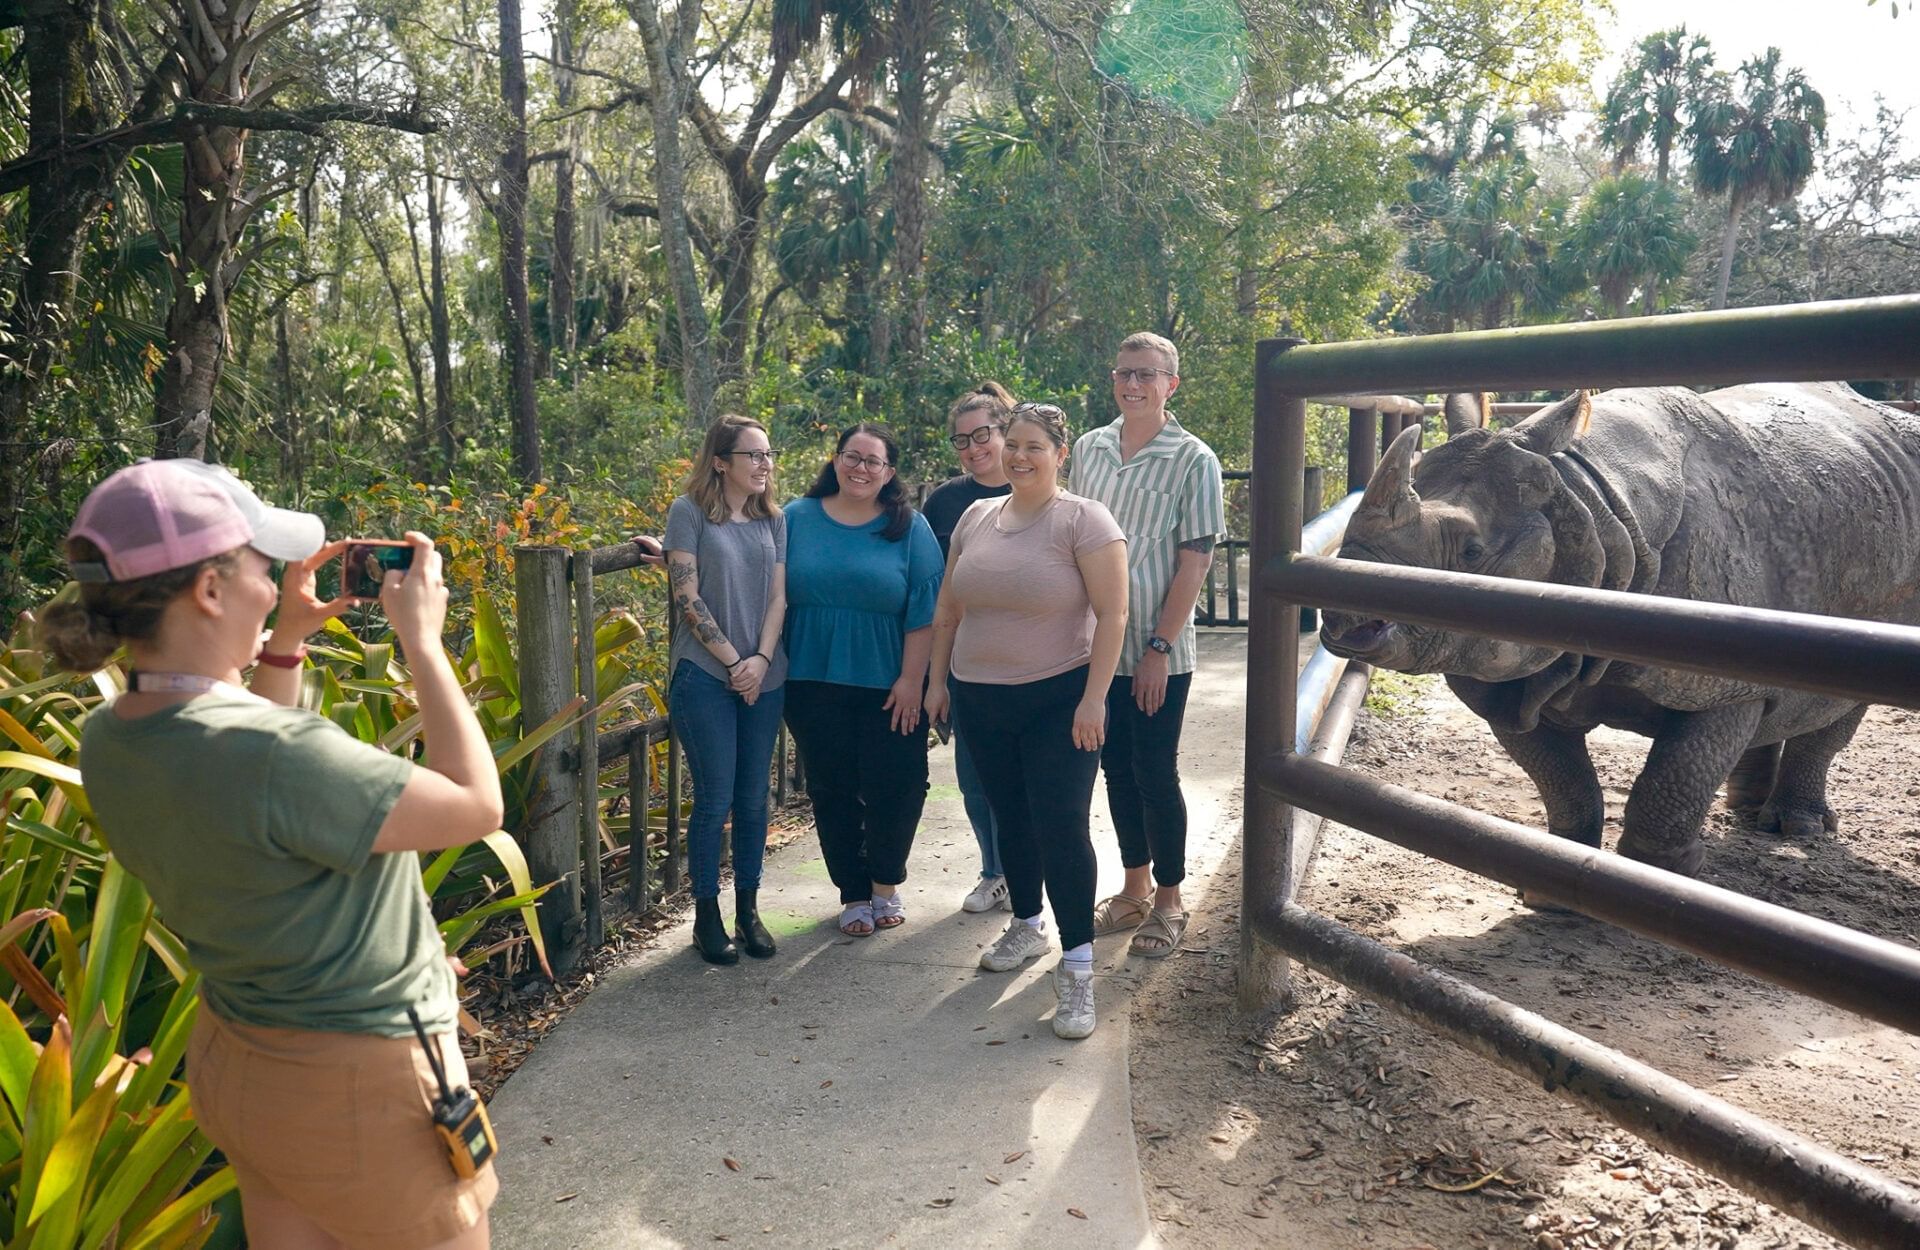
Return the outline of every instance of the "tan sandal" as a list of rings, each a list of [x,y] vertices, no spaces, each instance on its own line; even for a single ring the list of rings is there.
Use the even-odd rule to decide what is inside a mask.
[[[1094,936],[1099,937],[1117,933],[1135,931],[1152,913],[1152,899],[1118,893],[1102,900],[1094,907]]]
[[[1188,913],[1184,911],[1170,912],[1154,909],[1136,931],[1130,943],[1130,952],[1149,958],[1163,958],[1175,952],[1180,946],[1188,925]]]

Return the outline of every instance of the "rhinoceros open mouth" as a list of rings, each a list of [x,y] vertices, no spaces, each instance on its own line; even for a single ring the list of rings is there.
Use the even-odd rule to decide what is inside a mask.
[[[1354,626],[1337,636],[1331,636],[1325,639],[1329,648],[1350,658],[1361,658],[1384,649],[1391,640],[1395,627],[1393,623],[1382,619],[1373,619]]]

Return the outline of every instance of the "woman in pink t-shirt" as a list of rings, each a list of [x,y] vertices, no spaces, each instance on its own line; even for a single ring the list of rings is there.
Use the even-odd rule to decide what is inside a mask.
[[[957,705],[991,805],[1015,919],[980,959],[989,971],[1010,971],[1051,949],[1042,914],[1042,892],[1051,899],[1064,953],[1053,977],[1058,1002],[1052,1028],[1062,1038],[1085,1038],[1096,1024],[1091,982],[1095,859],[1089,835],[1089,809],[1106,722],[1105,698],[1119,658],[1127,612],[1127,565],[1124,533],[1103,504],[1060,490],[1059,474],[1069,451],[1064,415],[1057,406],[1027,403],[1011,410],[1002,457],[1012,494],[973,503],[956,524],[936,614],[926,713],[938,721]]]

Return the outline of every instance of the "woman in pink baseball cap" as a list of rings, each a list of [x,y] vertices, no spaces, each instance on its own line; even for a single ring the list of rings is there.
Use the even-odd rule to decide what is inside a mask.
[[[64,670],[90,672],[124,645],[133,667],[129,691],[92,713],[82,730],[81,771],[100,829],[116,856],[149,890],[160,916],[182,939],[203,980],[186,1066],[195,1119],[237,1170],[249,1243],[262,1247],[485,1247],[497,1182],[490,1162],[457,1170],[431,1119],[438,1063],[454,1088],[464,1086],[455,985],[411,852],[466,844],[499,827],[503,805],[494,761],[441,644],[447,601],[439,557],[427,536],[411,532],[412,567],[387,573],[379,599],[408,659],[431,762],[421,765],[356,740],[325,718],[297,707],[305,639],[352,601],[317,599],[314,570],[345,547],[327,543],[317,517],[270,507],[227,471],[189,460],[145,461],[111,475],[86,498],[66,544],[79,589],[42,613],[41,642]],[[272,562],[288,562],[276,588]]]

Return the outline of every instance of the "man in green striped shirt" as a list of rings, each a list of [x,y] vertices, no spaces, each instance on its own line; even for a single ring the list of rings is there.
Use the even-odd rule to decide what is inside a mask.
[[[1073,492],[1106,504],[1128,537],[1129,613],[1126,638],[1108,698],[1108,728],[1101,761],[1126,873],[1121,891],[1096,907],[1096,935],[1133,930],[1132,952],[1158,958],[1177,950],[1188,924],[1179,889],[1184,878],[1187,814],[1177,769],[1179,739],[1197,651],[1192,613],[1217,541],[1225,532],[1221,470],[1214,452],[1167,413],[1166,402],[1179,384],[1178,349],[1163,336],[1145,332],[1129,335],[1120,345],[1111,375],[1120,418],[1077,439],[1071,458]]]

